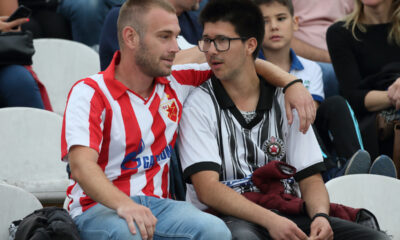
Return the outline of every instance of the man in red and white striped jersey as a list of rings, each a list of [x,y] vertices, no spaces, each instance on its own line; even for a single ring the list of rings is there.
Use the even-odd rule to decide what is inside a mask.
[[[174,7],[164,0],[128,0],[121,9],[118,21],[118,34],[121,50],[117,52],[108,68],[104,71],[77,82],[70,92],[64,116],[62,135],[62,156],[64,161],[69,161],[71,169],[71,182],[66,194],[71,198],[69,209],[83,239],[148,239],[154,236],[158,238],[215,239],[230,239],[230,232],[222,221],[215,217],[198,210],[190,204],[169,199],[169,164],[171,153],[177,134],[176,130],[181,117],[182,105],[191,90],[212,76],[207,64],[200,65],[192,64],[176,66],[171,70],[175,55],[179,50],[176,40],[180,30]],[[305,109],[313,104],[310,96],[310,104],[303,108],[308,121],[314,117],[311,109]],[[264,69],[262,76],[272,74],[277,78],[288,76],[274,72],[275,68],[270,71]],[[305,88],[301,93],[309,94]],[[286,79],[281,81],[282,86],[286,83]]]

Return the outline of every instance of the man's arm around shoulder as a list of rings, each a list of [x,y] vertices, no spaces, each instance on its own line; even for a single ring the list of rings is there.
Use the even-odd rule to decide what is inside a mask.
[[[288,88],[285,95],[286,113],[289,124],[291,124],[293,120],[292,109],[295,108],[299,114],[300,118],[300,126],[299,131],[305,133],[311,124],[315,121],[316,110],[311,96],[307,89],[301,84],[294,84]],[[259,59],[255,60],[257,74],[261,75],[269,83],[278,87],[284,87],[297,78],[294,76],[284,71],[277,66],[269,62]],[[202,63],[206,62],[205,55],[196,47],[193,48],[182,50],[177,54],[173,65],[192,63]]]
[[[149,209],[132,201],[126,194],[121,191],[111,183],[97,163],[98,158],[98,154],[95,150],[88,147],[80,146],[72,146],[68,154],[71,170],[71,178],[78,182],[87,195],[91,197],[95,201],[115,210],[119,216],[125,219],[132,234],[136,234],[135,221],[143,238],[147,240],[147,237],[152,238],[157,220],[152,214]]]

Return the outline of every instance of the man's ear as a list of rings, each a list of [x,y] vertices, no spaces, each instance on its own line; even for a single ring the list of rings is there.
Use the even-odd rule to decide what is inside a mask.
[[[255,50],[256,50],[258,42],[257,44],[257,42],[256,38],[252,37],[247,40],[246,41],[246,50],[248,55],[252,55]]]
[[[122,35],[125,46],[129,48],[130,49],[136,49],[139,44],[139,35],[135,29],[130,26],[125,26],[122,31]]]

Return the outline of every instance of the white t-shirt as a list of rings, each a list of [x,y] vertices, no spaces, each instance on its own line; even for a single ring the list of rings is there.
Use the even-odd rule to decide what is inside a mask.
[[[324,88],[322,76],[322,72],[320,66],[316,63],[310,60],[297,56],[296,55],[297,61],[301,62],[302,68],[292,68],[289,73],[303,80],[303,84],[308,90],[312,96],[315,101],[322,102],[324,99]]]
[[[184,177],[187,183],[187,199],[200,209],[207,208],[198,199],[193,187],[190,183],[190,176],[195,173],[206,170],[210,170],[218,172],[223,183],[241,193],[249,191],[259,191],[249,180],[254,170],[272,160],[279,160],[284,161],[296,167],[297,171],[295,179],[300,180],[325,169],[320,149],[312,129],[305,134],[299,131],[299,121],[296,111],[293,125],[288,125],[286,117],[282,89],[277,89],[260,80],[260,99],[256,110],[257,115],[251,122],[247,123],[240,112],[235,106],[220,83],[216,78],[212,78],[193,91],[185,103],[181,121],[179,126],[180,134],[178,141],[180,155]],[[298,186],[293,178],[283,182],[286,191],[299,196]]]
[[[303,84],[308,90],[312,96],[315,101],[322,102],[324,99],[324,88],[322,75],[322,71],[319,65],[313,61],[306,59],[296,55],[294,51],[290,49],[291,66],[290,67],[289,73],[303,80]],[[262,49],[259,53],[258,57],[264,60],[266,59],[264,55]]]

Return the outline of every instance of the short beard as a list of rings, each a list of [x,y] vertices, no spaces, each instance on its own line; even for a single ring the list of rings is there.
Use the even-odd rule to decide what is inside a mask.
[[[150,53],[146,44],[141,42],[139,46],[139,48],[135,55],[135,59],[134,59],[137,66],[139,66],[142,71],[147,75],[153,77],[159,77],[166,76],[170,75],[171,71],[170,69],[168,72],[164,71],[160,68],[159,69],[158,63]]]

